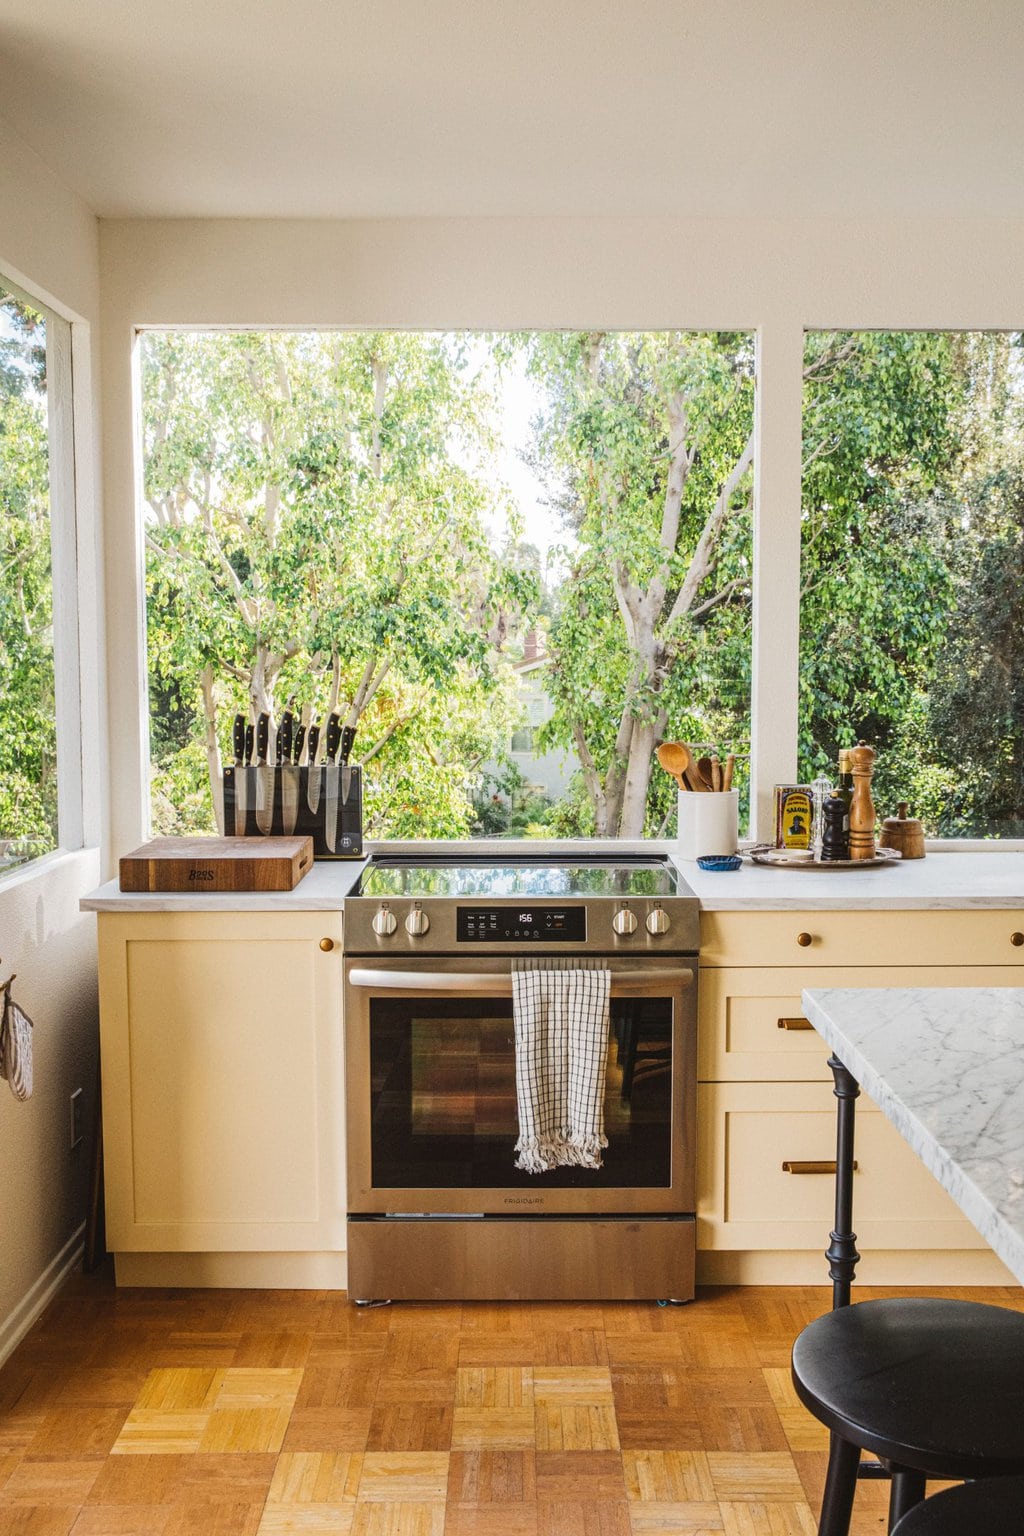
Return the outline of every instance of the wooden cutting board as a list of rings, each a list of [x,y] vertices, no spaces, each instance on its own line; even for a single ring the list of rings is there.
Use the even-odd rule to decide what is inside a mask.
[[[313,863],[313,840],[310,836],[296,837],[235,837],[157,838],[120,859],[120,890],[127,892],[191,892],[290,891],[306,876]]]

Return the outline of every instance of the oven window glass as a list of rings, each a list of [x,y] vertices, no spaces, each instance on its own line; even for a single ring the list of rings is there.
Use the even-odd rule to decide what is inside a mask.
[[[608,1141],[601,1170],[561,1168],[537,1176],[514,1168],[514,1146],[518,1135],[512,1002],[451,1001],[390,998],[371,1001],[371,1131],[372,1183],[374,1188],[667,1188],[671,1181],[672,1068],[672,1001],[659,998],[611,1000],[605,1099],[605,1131]]]

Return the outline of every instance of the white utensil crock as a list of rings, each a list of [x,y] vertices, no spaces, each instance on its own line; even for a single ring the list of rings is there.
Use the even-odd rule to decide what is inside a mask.
[[[678,821],[677,840],[679,857],[685,860],[693,860],[704,855],[727,855],[736,852],[738,833],[738,790],[731,790],[727,792],[709,793],[679,792],[678,797]]]

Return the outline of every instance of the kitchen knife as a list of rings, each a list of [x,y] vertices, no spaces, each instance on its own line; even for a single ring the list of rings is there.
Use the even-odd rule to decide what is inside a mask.
[[[320,732],[320,726],[314,723],[309,727],[308,742],[307,801],[310,812],[315,816],[318,812],[321,784],[322,769],[317,761]]]
[[[236,714],[233,725],[234,779],[234,836],[245,836],[245,827],[247,804],[246,787],[246,770],[244,766],[247,735],[251,733],[251,725],[247,731],[245,717],[241,714]]]
[[[300,763],[305,739],[306,729],[304,725],[300,724],[296,733],[293,754],[293,761],[296,765]]]
[[[341,806],[347,805],[351,786],[351,770],[349,766],[349,757],[356,732],[353,726],[345,726],[342,730],[339,756],[341,764]]]
[[[335,762],[329,761],[321,771],[324,777],[324,787],[326,794],[324,833],[327,848],[331,853],[335,852],[337,836],[339,793],[339,778],[342,771]]]
[[[294,833],[298,814],[300,790],[300,769],[286,758],[278,770],[281,786],[282,822],[284,836],[290,836]]]
[[[273,810],[274,771],[268,764],[269,730],[269,715],[262,711],[258,718],[256,730],[256,817],[257,825],[261,833],[268,834],[272,828]]]
[[[294,717],[293,712],[289,709],[285,713],[282,719],[280,732],[281,738],[282,751],[280,760],[290,763],[292,756]]]
[[[253,759],[254,743],[254,728],[251,722],[246,725],[245,732],[245,743],[244,760],[246,765],[251,765]]]
[[[335,763],[342,736],[339,716],[332,712],[329,716],[328,720],[325,745],[325,755],[328,763]]]

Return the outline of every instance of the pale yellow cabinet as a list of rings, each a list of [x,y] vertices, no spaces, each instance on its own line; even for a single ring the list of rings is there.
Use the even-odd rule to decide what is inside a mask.
[[[1021,986],[1024,970],[1010,935],[1021,927],[1019,912],[791,912],[703,915],[699,1006],[698,1209],[699,1276],[709,1282],[821,1283],[828,1279],[823,1253],[832,1223],[834,1184],[828,1165],[835,1155],[835,1109],[827,1046],[802,1016],[803,987]],[[860,1274],[879,1283],[1009,1283],[1010,1278],[969,1222],[866,1095],[858,1102],[854,1224],[865,1260]]]
[[[345,1198],[341,938],[340,913],[258,912],[101,913],[99,920],[102,1067],[107,1236],[121,1283],[344,1284]]]

